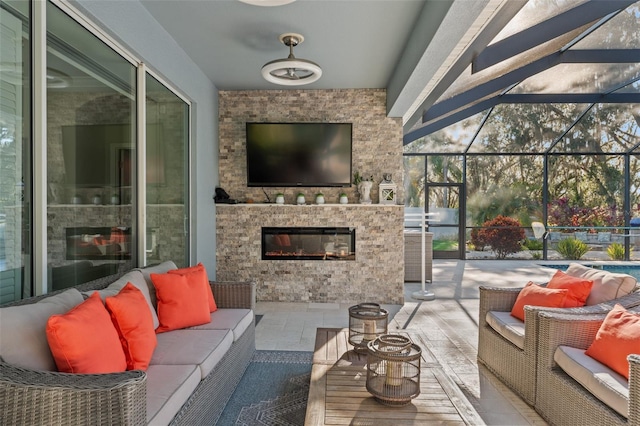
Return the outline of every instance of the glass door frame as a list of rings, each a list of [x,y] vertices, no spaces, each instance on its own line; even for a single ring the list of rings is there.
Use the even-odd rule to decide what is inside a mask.
[[[104,31],[88,17],[64,0],[48,0],[39,2],[29,2],[31,10],[31,64],[32,103],[31,107],[32,157],[32,202],[31,206],[32,222],[31,228],[32,260],[24,266],[32,272],[31,284],[33,288],[33,295],[47,294],[49,290],[47,239],[47,78],[46,74],[47,30],[46,10],[48,2],[57,7],[127,61],[138,68],[136,101],[137,105],[137,137],[136,154],[138,167],[143,157],[137,154],[146,151],[145,137],[144,113],[145,99],[144,87],[145,73],[149,73],[189,106],[188,127],[188,200],[186,204],[187,210],[184,225],[187,236],[187,246],[189,262],[193,263],[195,251],[191,215],[194,210],[194,202],[193,191],[194,173],[192,161],[192,146],[194,139],[192,130],[193,114],[192,101],[177,89],[175,85],[166,79]],[[137,167],[136,204],[134,227],[136,233],[137,257],[138,267],[146,266],[145,256],[141,256],[146,246],[146,222],[144,197],[140,190],[145,185],[144,168]]]
[[[448,223],[440,223],[436,221],[429,222],[428,232],[432,232],[432,228],[445,227],[451,228],[457,226],[458,230],[458,250],[446,251],[433,249],[433,259],[465,259],[466,246],[465,229],[466,218],[465,185],[462,183],[425,183],[424,196],[425,213],[429,214],[429,197],[431,188],[457,188],[459,195],[458,218],[458,224]]]

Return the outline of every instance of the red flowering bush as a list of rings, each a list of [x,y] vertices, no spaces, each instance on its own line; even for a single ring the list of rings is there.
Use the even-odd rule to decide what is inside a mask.
[[[496,254],[497,259],[504,259],[507,255],[521,251],[522,247],[522,243],[525,238],[525,233],[519,221],[515,219],[500,215],[495,218],[487,221],[483,224],[483,228],[479,232],[479,237],[489,245]]]
[[[624,222],[624,217],[623,212],[614,205],[610,206],[588,207],[580,207],[571,205],[567,197],[562,197],[553,201],[548,204],[548,222],[550,226],[585,227],[623,226]]]
[[[483,251],[485,247],[487,244],[483,237],[482,237],[480,233],[481,229],[477,228],[473,228],[470,235],[471,239],[471,245],[472,243],[474,249],[478,251]]]

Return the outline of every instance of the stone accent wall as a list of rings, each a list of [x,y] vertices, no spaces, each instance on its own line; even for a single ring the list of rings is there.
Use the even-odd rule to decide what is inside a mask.
[[[391,173],[394,181],[398,186],[398,204],[404,204],[403,193],[402,123],[400,118],[390,118],[386,116],[386,91],[382,89],[338,89],[334,90],[272,90],[250,91],[219,91],[219,184],[235,199],[242,201],[249,199],[259,202],[267,202],[262,188],[246,187],[246,122],[339,122],[352,123],[352,171],[373,177],[375,181],[370,195],[374,203],[378,203],[378,184],[382,179],[383,173]],[[348,188],[264,188],[273,203],[277,192],[284,190],[286,203],[294,203],[297,192],[303,192],[308,201],[313,201],[316,193],[323,192],[328,203],[337,203],[340,192],[346,192],[351,203],[358,202],[355,185]]]
[[[237,204],[239,205],[216,205],[217,241],[217,280],[252,280],[257,282],[257,300],[262,301],[307,302],[334,302],[351,303],[372,302],[388,304],[404,304],[403,285],[404,281],[403,206],[387,205],[310,205]],[[356,261],[279,260],[261,260],[261,229],[263,227],[356,227]]]
[[[266,192],[273,203],[278,192],[284,192],[286,205],[260,204],[216,205],[217,247],[217,280],[254,280],[258,283],[257,299],[263,301],[294,301],[359,303],[364,301],[394,304],[403,302],[404,263],[403,258],[403,188],[402,119],[386,117],[386,91],[382,89],[338,89],[334,90],[291,90],[219,91],[219,184],[237,201],[267,202]],[[358,201],[356,187],[342,188],[263,188],[246,187],[246,122],[352,122],[352,171],[373,177],[374,183],[371,193],[372,205],[355,205]],[[261,226],[307,226],[356,227],[356,261],[261,260]],[[378,205],[378,186],[384,173],[390,173],[398,187],[397,205]],[[308,203],[313,203],[316,193],[323,192],[327,205],[294,206],[297,192],[303,192]],[[340,192],[346,192],[350,205],[337,205]]]

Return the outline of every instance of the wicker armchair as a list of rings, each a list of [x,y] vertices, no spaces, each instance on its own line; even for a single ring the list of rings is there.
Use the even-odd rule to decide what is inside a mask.
[[[606,314],[582,315],[568,315],[560,313],[543,312],[539,316],[539,344],[537,376],[538,380],[536,403],[536,410],[552,424],[566,425],[570,424],[581,425],[589,424],[606,425],[640,425],[640,355],[632,355],[628,358],[630,366],[628,418],[623,417],[589,392],[580,384],[562,370],[554,361],[554,354],[558,346],[562,345],[585,349],[591,344]],[[640,311],[637,306],[634,311]]]
[[[617,302],[627,308],[640,305],[640,291],[636,291],[626,296],[601,304],[576,308],[545,308],[529,306],[525,306],[525,325],[524,348],[521,349],[498,333],[487,323],[486,316],[489,311],[510,312],[522,288],[497,288],[480,286],[479,323],[478,350],[477,359],[511,389],[532,406],[536,405],[537,361],[539,327],[538,313],[558,311],[573,315],[608,312]]]

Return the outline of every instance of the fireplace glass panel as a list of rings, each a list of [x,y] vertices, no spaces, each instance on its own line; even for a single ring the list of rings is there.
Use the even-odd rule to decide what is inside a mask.
[[[355,260],[355,229],[351,228],[321,227],[262,227],[262,260]]]

